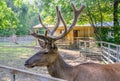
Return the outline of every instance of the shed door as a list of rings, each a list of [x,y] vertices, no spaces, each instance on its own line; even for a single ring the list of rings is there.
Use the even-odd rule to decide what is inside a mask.
[[[74,42],[78,41],[77,40],[78,34],[78,30],[75,30],[73,31],[74,35]]]
[[[74,30],[74,37],[78,37],[78,30]]]

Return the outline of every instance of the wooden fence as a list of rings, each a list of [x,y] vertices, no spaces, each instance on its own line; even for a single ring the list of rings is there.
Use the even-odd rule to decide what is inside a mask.
[[[101,47],[102,51],[101,49],[102,53],[102,58],[105,63],[109,63],[120,62],[120,45],[118,45],[106,42],[101,42]]]
[[[93,55],[97,55],[101,56],[101,58],[105,63],[109,63],[120,62],[120,45],[117,45],[115,44],[102,41],[94,41],[90,40],[90,41],[79,40],[79,45],[80,53],[82,53],[86,56],[89,55],[87,56]]]
[[[64,80],[56,78],[45,76],[43,76],[43,75],[30,72],[23,70],[19,69],[6,66],[0,65],[0,70],[1,68],[3,72],[4,69],[7,73],[8,74],[10,74],[10,81],[66,81],[67,80]],[[27,79],[25,80],[25,78],[21,78],[20,80],[17,80],[16,76],[18,75],[23,75],[24,77],[28,77],[29,79],[30,80]]]
[[[89,58],[96,60],[94,59],[99,60],[101,60],[101,56],[102,56],[100,45],[99,47],[100,43],[98,41],[88,40],[90,41],[86,40],[79,40],[79,45],[78,43],[79,47],[78,45],[80,51],[80,55],[82,55],[86,57],[87,60],[87,57],[91,57]]]

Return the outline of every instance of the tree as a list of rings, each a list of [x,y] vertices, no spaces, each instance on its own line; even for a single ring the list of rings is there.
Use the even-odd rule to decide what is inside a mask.
[[[38,17],[39,13],[42,17],[44,23],[47,24],[55,24],[56,15],[55,6],[59,6],[61,10],[62,14],[65,19],[66,23],[69,24],[72,22],[73,16],[72,9],[70,6],[70,2],[73,2],[78,8],[83,2],[87,6],[83,13],[78,20],[77,24],[82,25],[87,23],[92,23],[92,27],[93,25],[98,35],[100,35],[100,38],[101,36],[103,40],[111,41],[111,39],[107,38],[107,35],[103,35],[105,32],[106,34],[110,31],[113,31],[115,34],[115,39],[113,39],[113,43],[114,42],[118,40],[120,35],[119,34],[119,29],[120,29],[118,24],[120,15],[118,14],[120,10],[119,5],[120,0],[32,0],[32,2],[29,2],[29,0],[1,0],[0,3],[2,2],[2,4],[0,7],[4,7],[3,10],[3,11],[0,9],[2,12],[0,12],[1,16],[0,14],[0,24],[3,23],[2,29],[3,28],[7,28],[9,29],[5,30],[6,31],[10,29],[8,28],[17,28],[15,29],[11,29],[11,31],[15,31],[17,35],[23,35],[27,34],[27,30],[28,28],[32,28],[33,26],[38,24],[39,22]],[[107,29],[103,30],[103,22],[112,22],[110,21],[114,21],[114,27],[111,27],[114,29],[109,28],[107,31]],[[101,24],[99,28],[96,28],[95,24],[96,24],[99,23]],[[8,10],[7,13],[5,13],[6,11],[4,10]],[[114,2],[114,6],[113,4]],[[4,24],[3,22],[4,20]],[[14,20],[14,24],[13,22]],[[4,2],[4,5],[3,4]],[[6,15],[8,16],[5,16]],[[4,17],[1,17],[2,16]]]
[[[23,35],[27,34],[28,24],[27,11],[28,13],[28,5],[26,4],[21,0],[5,0],[7,4],[8,7],[12,9],[12,10],[16,15],[16,16],[19,21],[17,25],[17,28],[12,29],[10,30],[15,30],[15,34],[19,35]]]
[[[114,19],[113,17],[114,25],[113,29],[114,31],[114,39],[115,43],[119,43],[120,39],[120,29],[118,17],[118,12],[119,14],[118,10],[118,6],[120,2],[120,0],[114,0],[113,8],[114,7],[113,15]]]
[[[7,5],[5,1],[4,0],[0,0],[0,29],[11,28],[16,28],[18,21],[16,15],[11,9],[12,8],[7,7]]]

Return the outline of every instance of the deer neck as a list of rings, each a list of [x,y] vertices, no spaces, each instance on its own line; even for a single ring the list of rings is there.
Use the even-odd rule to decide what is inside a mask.
[[[54,77],[59,78],[63,78],[64,80],[64,76],[67,75],[66,73],[70,74],[71,69],[72,71],[72,66],[68,64],[64,61],[60,55],[58,55],[58,57],[54,63],[48,66],[47,67],[49,74]]]

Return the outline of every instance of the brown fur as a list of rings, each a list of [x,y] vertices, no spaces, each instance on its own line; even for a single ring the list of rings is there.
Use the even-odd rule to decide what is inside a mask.
[[[26,61],[27,67],[34,66],[47,66],[49,74],[54,77],[64,79],[70,81],[120,81],[120,63],[110,64],[105,64],[107,65],[103,64],[89,63],[78,64],[80,65],[75,66],[67,65],[69,64],[65,63],[61,56],[56,52],[56,54],[48,54],[48,57],[47,55],[46,57],[47,54],[46,54],[43,56],[42,53],[38,55],[38,53]],[[50,61],[48,62],[50,63],[46,63],[42,64],[44,63],[40,63],[44,61],[42,60],[35,59],[35,57],[39,57],[39,59],[43,59],[44,58],[45,61],[46,59]],[[36,60],[38,61],[40,62],[36,62]],[[40,55],[41,57],[38,56]],[[34,57],[34,62],[33,60]],[[51,60],[52,58],[52,61],[49,60]]]

